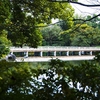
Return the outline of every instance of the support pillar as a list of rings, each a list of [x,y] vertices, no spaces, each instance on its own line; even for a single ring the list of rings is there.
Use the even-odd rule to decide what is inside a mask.
[[[13,54],[13,52],[13,51],[9,53],[12,54]]]
[[[79,51],[79,56],[81,56],[81,51]]]
[[[41,50],[40,54],[41,58],[43,56],[43,52]]]
[[[90,51],[90,55],[92,55],[92,51]]]
[[[54,56],[56,56],[56,51],[54,51]]]
[[[28,57],[28,50],[26,53],[26,57]]]
[[[69,56],[69,51],[68,52],[67,50],[66,55]]]

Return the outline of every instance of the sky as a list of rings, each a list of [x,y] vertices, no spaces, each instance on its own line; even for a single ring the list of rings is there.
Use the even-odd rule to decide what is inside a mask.
[[[91,15],[92,16],[94,14],[99,14],[100,12],[100,7],[86,7],[81,5],[75,4],[71,4],[72,6],[75,10],[75,14],[77,14],[83,16]],[[100,0],[79,0],[77,1],[85,4],[91,4],[89,5],[94,4],[100,4]],[[57,20],[52,19],[52,23],[55,23],[59,20],[55,19]],[[97,1],[99,2],[96,2]]]
[[[75,13],[79,14],[85,16],[83,15],[88,15],[99,14],[100,12],[100,7],[86,7],[76,4],[71,4],[74,9],[75,9]],[[89,5],[94,4],[100,4],[100,0],[79,0],[77,1],[85,4],[91,4]],[[98,1],[98,2],[97,3],[97,1]]]

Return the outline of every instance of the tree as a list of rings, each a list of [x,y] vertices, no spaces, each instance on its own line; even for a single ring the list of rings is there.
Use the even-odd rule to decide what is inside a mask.
[[[90,26],[92,26],[94,28],[100,28],[100,18],[98,16],[97,18],[90,20],[92,21],[87,21],[86,23]],[[87,16],[87,20],[92,18],[92,16]],[[93,17],[95,16],[94,14]]]
[[[99,1],[94,1],[96,2],[91,4],[87,4],[83,3],[77,1],[79,0],[51,0],[49,1],[54,2],[67,3],[71,3],[78,4],[82,6],[91,7],[96,7],[100,6]]]
[[[96,46],[100,45],[99,40],[98,42],[100,35],[99,33],[100,29],[99,31],[96,27],[96,29],[91,27],[92,26],[88,26],[87,24],[77,24],[75,29],[77,30],[71,32],[74,32],[70,34],[71,45],[76,46]]]
[[[61,32],[60,39],[61,37],[61,45],[64,46],[70,46],[71,45],[70,34],[71,29]]]
[[[19,99],[20,100],[25,100],[29,99],[24,97],[27,97],[27,95],[29,96],[30,89],[26,88],[30,86],[29,79],[30,79],[32,74],[31,71],[32,68],[30,67],[28,63],[24,63],[10,62],[6,62],[5,60],[1,60],[3,61],[0,61],[0,70],[1,68],[0,73],[0,99],[2,100],[6,100],[4,99],[9,100],[13,99],[15,100]]]
[[[10,51],[9,48],[11,45],[11,40],[10,42],[7,38],[7,31],[3,30],[4,31],[0,32],[0,59],[5,57],[9,52]]]
[[[5,1],[4,3],[2,0],[1,1],[5,7],[6,6],[6,2],[8,4],[7,7],[9,8],[5,9],[7,8],[4,9],[9,12],[10,16],[9,21],[6,25],[5,29],[8,31],[8,39],[10,39],[12,41],[13,45],[18,46],[28,45],[34,47],[38,47],[36,46],[41,45],[42,39],[42,34],[40,33],[39,26],[37,26],[41,23],[49,24],[50,23],[52,18],[57,19],[55,18],[62,19],[66,19],[66,18],[71,21],[72,21],[72,19],[74,11],[70,4],[54,3],[49,2],[51,1],[45,0],[40,1],[42,0],[35,1],[33,0],[29,1],[23,0],[24,1],[16,0],[8,0],[8,2]],[[1,6],[2,8],[4,7],[2,6]],[[71,24],[70,22],[69,24]],[[66,9],[67,8],[69,9]]]
[[[100,7],[100,2],[98,0],[96,1],[91,2],[91,0],[87,1],[85,1],[89,3],[84,3],[86,2],[82,3],[77,0],[50,0],[51,2],[55,2],[58,3],[56,2],[63,3],[69,3],[78,5],[86,7],[90,7],[91,8],[92,7],[97,9],[94,10],[97,10],[97,12],[100,10],[95,7]],[[87,19],[83,21],[86,21],[84,22],[89,21],[98,17],[99,15],[100,17],[100,14],[98,14],[94,16],[88,20]],[[82,21],[84,20],[82,19],[77,19]],[[80,8],[79,10],[81,10]],[[76,18],[75,20],[77,20]],[[90,14],[89,13],[89,15],[90,15]]]
[[[61,20],[60,22],[59,20],[58,27],[59,25],[62,29],[63,30],[67,30],[71,28],[72,28],[73,24],[73,21],[65,20]]]
[[[28,63],[18,63],[12,62],[14,63],[7,62],[3,60],[0,63],[1,68],[2,70],[0,73],[0,99],[5,100],[5,99],[10,100],[12,99],[17,100],[17,99],[22,100],[26,100],[28,99],[33,100],[37,99],[38,100],[56,100],[54,99],[63,100],[67,100],[65,99],[72,100],[78,100],[83,99],[87,100],[90,99],[95,100],[99,100],[100,98],[100,93],[99,95],[100,89],[99,91],[100,85],[99,87],[100,82],[99,78],[100,74],[100,67],[99,69],[100,64],[99,60],[96,58],[95,60],[91,61],[87,61],[79,62],[79,64],[74,64],[77,62],[65,62],[58,59],[54,60],[52,59],[50,63],[49,61],[49,66],[44,64],[42,64],[46,67],[44,67],[38,64],[33,67],[33,63],[30,67],[30,64]],[[100,55],[96,56],[99,57],[99,56]]]
[[[33,100],[68,100],[84,100],[82,99],[89,100],[99,100],[100,98],[100,69],[99,54],[98,56],[99,58],[95,60],[91,61],[82,62],[78,64],[74,63],[75,64],[69,63],[71,64],[58,60],[60,59],[53,60],[52,59],[48,66],[47,64],[33,66],[35,65],[28,63],[8,62],[4,61],[6,60],[1,60],[0,63],[0,99],[3,100]],[[62,5],[66,7],[66,5],[58,3],[51,3],[48,1],[44,0],[40,1],[41,0],[35,1],[37,0],[31,0],[27,2],[26,0],[20,1],[22,0],[10,0],[9,4],[11,5],[6,7],[11,7],[10,12],[11,16],[10,19],[10,23],[7,19],[8,23],[3,26],[7,25],[6,31],[8,29],[9,39],[11,39],[15,45],[19,45],[22,46],[22,44],[27,44],[31,46],[35,47],[41,43],[37,40],[42,38],[40,34],[37,28],[38,24],[41,23],[49,23],[50,19],[53,18],[64,18],[66,17],[62,14],[66,14],[67,10],[71,13],[73,13],[70,8],[65,10],[59,7],[60,6]],[[91,27],[85,24],[81,25],[78,25],[78,27],[81,26],[80,29],[75,32],[76,37],[78,32],[81,32],[82,36],[86,35],[84,34],[85,32],[88,37],[92,37],[90,33],[92,32],[96,34],[95,30]],[[9,43],[6,37],[8,36],[2,36],[1,43],[6,45],[7,44],[6,48],[7,47]],[[3,27],[1,33],[1,34],[4,35],[2,33],[4,30],[4,34],[6,32]],[[47,9],[44,10],[45,6],[50,9],[50,12],[48,13],[49,10]],[[65,33],[69,33],[72,32],[71,28],[70,30],[69,30]],[[5,5],[7,0],[4,2],[1,0],[2,4],[3,2]],[[39,8],[37,7],[41,4]],[[54,12],[58,11],[58,13]],[[17,37],[13,36],[18,36],[18,39]],[[43,65],[45,65],[45,69]],[[74,39],[73,35],[72,38]],[[33,43],[31,42],[36,41]],[[98,32],[99,34],[99,29]],[[31,34],[26,34],[29,33]],[[32,39],[33,41],[30,40]]]
[[[6,29],[6,26],[9,24],[11,15],[10,14],[9,9],[10,11],[9,4],[9,0],[2,0],[4,1],[0,0],[0,16],[1,14],[0,19],[0,34],[2,30]]]
[[[62,30],[59,26],[55,25],[54,26],[50,26],[42,29],[41,32],[42,30],[43,40],[43,45],[50,45],[51,46],[56,45],[60,45],[60,33]]]

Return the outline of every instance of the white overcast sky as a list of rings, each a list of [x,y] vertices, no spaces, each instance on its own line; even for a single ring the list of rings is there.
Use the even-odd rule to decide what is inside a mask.
[[[72,4],[73,8],[74,8],[76,13],[79,14],[83,15],[87,15],[92,14],[90,15],[95,14],[99,14],[100,12],[100,7],[85,7],[81,5],[76,4]],[[100,0],[79,0],[77,1],[85,4],[91,4],[89,5],[94,4],[100,4]],[[97,2],[96,3],[96,1],[97,1]]]
[[[75,10],[75,14],[76,14],[84,16],[96,14],[100,14],[100,7],[88,7],[76,4],[71,4],[72,6]],[[89,5],[94,4],[100,4],[100,0],[79,0],[77,1],[85,4],[91,4]],[[53,18],[52,22],[55,23],[59,20],[54,20]],[[97,1],[99,2],[96,2]]]

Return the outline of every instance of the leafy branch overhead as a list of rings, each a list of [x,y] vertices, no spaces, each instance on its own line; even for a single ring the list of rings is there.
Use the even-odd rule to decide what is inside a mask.
[[[100,4],[87,4],[79,2],[77,1],[79,0],[48,0],[51,2],[55,2],[66,3],[70,3],[77,4],[82,6],[91,7],[100,7]],[[98,3],[99,3],[99,2],[98,1]]]
[[[8,34],[8,39],[10,39],[13,45],[16,46],[21,46],[26,45],[34,47],[37,47],[38,45],[42,45],[42,34],[41,34],[39,29],[38,29],[35,27],[42,23],[45,24],[50,24],[53,17],[55,20],[56,18],[61,19],[66,19],[70,21],[69,25],[70,24],[72,24],[73,14],[74,14],[74,10],[70,4],[62,4],[49,2],[48,0],[33,0],[29,1],[25,0],[22,1],[18,0],[10,0],[6,1],[6,0],[3,1],[1,0],[0,13],[1,17],[0,15],[0,22],[3,22],[0,24],[0,28],[7,30]],[[3,28],[2,27],[3,25]]]
[[[41,32],[40,33],[41,24],[44,24],[45,28],[47,26],[53,25],[51,23],[52,18],[61,20],[58,23],[62,21],[65,21],[68,25],[68,26],[72,27],[73,23],[73,21],[77,21],[77,19],[74,19],[74,10],[71,5],[71,3],[75,3],[81,5],[83,5],[75,0],[55,0],[35,0],[28,1],[26,0],[21,1],[19,0],[10,0],[6,1],[6,0],[3,1],[1,0],[0,7],[0,15],[3,15],[1,16],[0,17],[0,30],[2,31],[3,29],[7,31],[8,33],[7,38],[11,41],[14,46],[21,46],[26,45],[34,47],[36,47],[43,44],[42,43],[43,38]],[[93,19],[99,16],[99,14],[94,17],[90,19],[87,20],[87,19],[84,21],[88,21]],[[86,4],[83,4],[84,7]],[[94,5],[97,6],[99,5]],[[88,4],[87,6],[89,6]],[[82,20],[81,18],[80,20]]]

